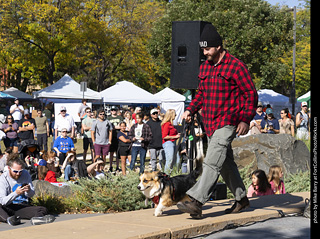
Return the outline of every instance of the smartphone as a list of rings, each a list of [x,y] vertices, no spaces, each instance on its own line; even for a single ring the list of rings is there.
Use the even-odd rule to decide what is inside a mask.
[[[28,183],[24,183],[20,186],[23,187],[28,185]]]

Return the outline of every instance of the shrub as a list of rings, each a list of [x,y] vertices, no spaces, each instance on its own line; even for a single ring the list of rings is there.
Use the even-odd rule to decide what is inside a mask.
[[[67,210],[65,201],[63,197],[58,197],[53,195],[47,194],[39,194],[41,195],[32,197],[32,201],[31,204],[37,206],[43,206],[47,208],[49,213],[52,214],[56,214],[63,213]]]
[[[81,211],[107,212],[116,212],[136,210],[148,207],[144,204],[145,199],[142,193],[137,188],[139,181],[138,174],[131,172],[126,177],[120,176],[112,176],[108,175],[108,177],[99,180],[95,180],[84,178],[79,180],[79,185],[72,185],[72,197],[67,198],[66,202],[68,210],[73,211]]]
[[[305,192],[310,191],[310,172],[308,171],[302,172],[300,171],[294,174],[290,174],[284,177],[284,183],[286,191],[286,193],[301,192]]]

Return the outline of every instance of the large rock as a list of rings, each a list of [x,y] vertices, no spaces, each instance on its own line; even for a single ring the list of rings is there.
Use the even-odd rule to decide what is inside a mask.
[[[270,135],[272,134],[262,134],[258,135],[254,135],[242,138],[237,138],[233,141],[232,145],[235,161],[240,168],[252,164],[251,170],[254,170],[258,168],[264,170],[268,174],[270,165],[279,165],[285,174],[295,173],[299,170],[303,171],[310,170],[310,153],[307,147],[303,141],[297,140],[290,135],[284,134]]]
[[[35,195],[47,194],[52,195],[58,196],[67,197],[71,195],[71,187],[68,185],[67,185],[60,187],[52,184],[46,181],[42,180],[34,180],[33,183],[35,190]]]

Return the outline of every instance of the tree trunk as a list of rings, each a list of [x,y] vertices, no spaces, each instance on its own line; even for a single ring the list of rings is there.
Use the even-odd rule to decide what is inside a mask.
[[[54,60],[55,54],[54,54],[50,56],[48,56],[49,60],[48,78],[48,84],[51,85],[53,84],[54,80],[55,64]]]

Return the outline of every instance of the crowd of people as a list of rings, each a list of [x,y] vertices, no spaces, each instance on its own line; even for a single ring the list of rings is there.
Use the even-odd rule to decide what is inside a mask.
[[[35,128],[37,144],[42,151],[41,156],[28,152],[36,159],[35,164],[41,159],[49,160],[56,165],[55,173],[57,178],[63,176],[66,181],[82,176],[95,175],[99,172],[100,178],[104,171],[107,156],[109,156],[109,164],[108,171],[113,172],[117,171],[126,176],[127,164],[131,170],[135,169],[138,154],[140,159],[140,173],[144,172],[146,154],[150,151],[150,162],[152,170],[160,169],[169,174],[174,166],[183,167],[184,162],[180,160],[183,149],[179,149],[176,143],[177,139],[181,137],[173,123],[176,116],[175,110],[171,109],[167,110],[166,114],[160,114],[159,108],[154,108],[144,114],[140,107],[123,110],[115,106],[111,107],[109,117],[104,109],[94,111],[87,105],[87,101],[83,100],[78,112],[81,121],[80,125],[75,123],[72,115],[67,113],[66,107],[61,106],[59,114],[55,117],[52,111],[52,107],[46,106],[44,111],[37,109],[37,115],[34,119],[30,117],[30,113],[19,104],[19,99],[15,99],[1,127],[1,131],[6,149],[15,153],[18,153],[18,143],[35,138]],[[263,108],[262,102],[258,102],[256,114],[250,124],[248,135],[257,134],[289,134],[300,139],[309,139],[309,117],[307,102],[301,102],[301,110],[294,119],[287,108],[281,109],[280,119],[276,118],[270,105]],[[86,162],[89,147],[92,161],[92,165],[96,165],[80,175],[79,164],[76,155],[74,143],[77,131],[81,132],[83,139],[83,161]],[[197,127],[191,128],[196,138],[197,158],[203,157],[206,139],[204,129],[201,120],[201,113],[195,117],[194,123]],[[48,149],[48,139],[49,135],[53,135],[53,144]],[[0,163],[0,172],[4,170],[5,162]],[[26,155],[25,161],[30,164],[28,160]],[[114,170],[113,166],[114,160],[116,165]],[[70,155],[75,157],[66,157]]]
[[[290,114],[288,108],[283,108],[280,113],[280,117],[279,119],[274,115],[272,107],[269,104],[265,109],[260,101],[258,103],[256,114],[253,119],[250,123],[248,135],[261,134],[261,133],[270,134],[289,134],[298,139],[307,140],[309,139],[310,129],[309,121],[310,117],[310,114],[308,110],[308,106],[307,102],[301,102],[301,111],[298,112],[294,121],[294,116]]]
[[[44,111],[37,109],[37,115],[34,119],[30,117],[30,112],[22,107],[16,99],[5,119],[1,127],[3,139],[6,149],[0,155],[0,220],[12,225],[19,224],[21,218],[31,219],[32,224],[48,223],[54,221],[54,217],[48,214],[46,208],[36,207],[30,207],[28,200],[34,193],[32,180],[36,179],[48,181],[53,184],[57,183],[59,178],[65,181],[74,181],[81,177],[87,177],[99,179],[105,177],[107,172],[117,172],[126,175],[128,169],[136,171],[137,155],[140,159],[139,168],[140,175],[144,172],[146,155],[150,151],[150,163],[152,171],[161,170],[170,175],[173,167],[180,169],[185,174],[188,157],[184,157],[187,152],[186,148],[191,147],[191,140],[195,142],[195,150],[193,158],[203,158],[206,144],[206,134],[201,121],[201,111],[191,121],[191,114],[186,119],[186,123],[193,122],[191,127],[185,128],[179,133],[173,122],[176,117],[176,112],[172,109],[167,110],[165,114],[160,114],[159,108],[153,108],[144,114],[139,106],[134,110],[119,110],[117,106],[112,106],[109,117],[104,109],[94,111],[83,101],[77,113],[81,120],[80,127],[74,121],[73,116],[67,113],[66,107],[62,106],[56,118],[47,106]],[[249,134],[290,134],[299,138],[308,139],[309,116],[306,101],[301,104],[302,111],[297,114],[295,122],[287,109],[281,110],[281,119],[276,119],[270,106],[264,109],[260,101],[255,116],[251,122]],[[248,189],[247,197],[259,196],[272,194],[285,193],[284,183],[280,180],[283,175],[280,166],[272,166],[267,177],[264,171],[258,169],[252,173],[252,184]],[[76,138],[77,131],[83,135],[83,160],[78,160],[74,142]],[[89,146],[92,162],[88,167],[86,163]],[[27,145],[27,150],[19,152],[18,148],[24,141]],[[51,134],[54,138],[52,145],[48,147],[48,138]],[[109,168],[105,165],[109,155]],[[117,166],[113,169],[114,160]],[[10,177],[9,181],[4,178]],[[29,141],[35,143],[30,145]]]
[[[37,174],[34,179],[50,179],[51,184],[56,182],[56,178],[62,177],[68,181],[79,177],[100,175],[104,174],[104,168],[111,172],[121,172],[125,176],[128,164],[130,170],[135,170],[138,154],[140,161],[140,174],[144,172],[146,153],[150,150],[152,169],[158,170],[157,158],[160,160],[160,167],[165,165],[166,170],[169,174],[173,161],[173,143],[179,136],[172,124],[176,114],[174,110],[169,110],[167,114],[161,114],[158,107],[144,113],[140,107],[120,111],[118,107],[112,105],[109,116],[104,108],[94,112],[87,104],[86,100],[83,100],[77,114],[81,120],[80,124],[75,123],[73,116],[67,112],[66,107],[61,106],[58,113],[55,117],[49,103],[44,110],[38,109],[36,117],[32,118],[30,112],[19,104],[19,99],[15,99],[14,103],[6,115],[3,123],[0,127],[6,150],[15,153],[19,152],[26,165],[28,172]],[[77,160],[75,144],[77,132],[81,132],[83,140],[83,160]],[[6,163],[6,155],[1,153],[2,157],[0,168],[0,173],[4,172]],[[21,155],[21,151],[18,146],[24,144],[33,144]],[[93,166],[86,166],[89,147]],[[45,176],[46,171],[55,173],[55,178]],[[48,146],[48,138],[52,135],[53,139],[52,144]],[[107,156],[109,157],[109,167],[105,167]],[[162,128],[164,128],[166,136],[162,136]],[[162,144],[171,146],[164,149]],[[116,169],[112,167],[115,161]],[[50,170],[43,169],[49,166]],[[172,131],[167,131],[169,126]],[[35,143],[37,147],[32,149]],[[86,167],[88,170],[81,170]],[[41,173],[37,172],[41,168]]]

